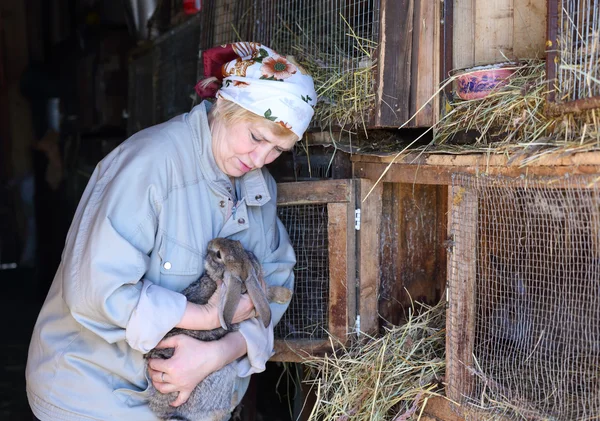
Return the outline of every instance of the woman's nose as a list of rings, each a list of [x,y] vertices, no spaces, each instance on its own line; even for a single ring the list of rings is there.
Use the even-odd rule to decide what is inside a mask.
[[[261,168],[265,165],[270,149],[269,145],[259,145],[251,154],[251,158],[253,162],[255,168]]]

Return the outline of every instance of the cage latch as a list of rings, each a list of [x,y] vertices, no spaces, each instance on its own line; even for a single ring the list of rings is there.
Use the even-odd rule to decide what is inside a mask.
[[[355,230],[360,230],[361,220],[361,209],[355,209]]]

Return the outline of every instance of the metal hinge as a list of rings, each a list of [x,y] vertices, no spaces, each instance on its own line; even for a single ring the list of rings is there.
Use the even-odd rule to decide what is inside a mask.
[[[356,317],[354,329],[356,334],[358,338],[359,337],[361,332],[360,329],[360,315],[357,315]]]
[[[355,209],[355,230],[360,230],[361,224],[361,210],[359,209]]]

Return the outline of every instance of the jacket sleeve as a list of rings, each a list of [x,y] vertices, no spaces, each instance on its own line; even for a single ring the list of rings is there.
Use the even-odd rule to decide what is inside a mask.
[[[286,230],[277,216],[276,209],[276,184],[269,174],[271,197],[271,202],[263,206],[268,207],[262,211],[265,216],[264,226],[267,227],[267,232],[259,234],[265,236],[270,241],[268,254],[262,257],[261,261],[266,283],[270,285],[276,285],[283,286],[293,291],[294,278],[293,269],[296,262],[295,254]],[[239,377],[245,377],[265,370],[266,361],[273,355],[274,341],[273,328],[280,320],[290,303],[282,304],[270,303],[272,315],[271,323],[266,329],[261,321],[255,318],[241,322],[239,330],[246,340],[247,348],[247,356],[240,360],[237,367]]]
[[[166,289],[142,279],[149,266],[149,254],[154,246],[157,223],[163,197],[160,191],[165,191],[159,176],[151,174],[161,172],[158,164],[151,159],[152,153],[128,144],[126,148],[122,145],[111,153],[97,166],[84,193],[69,231],[63,255],[63,282],[64,299],[74,318],[84,327],[111,343],[126,340],[132,348],[145,353],[154,347],[170,329],[179,322],[185,310],[186,300],[182,294]]]

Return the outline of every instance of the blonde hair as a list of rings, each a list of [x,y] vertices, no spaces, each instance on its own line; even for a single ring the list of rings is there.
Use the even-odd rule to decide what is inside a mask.
[[[296,142],[299,140],[298,136],[289,129],[278,123],[269,120],[246,109],[231,101],[220,98],[219,97],[210,112],[213,120],[219,120],[224,123],[233,124],[242,121],[247,121],[251,123],[255,123],[264,125],[268,127],[273,135],[277,137],[290,138],[294,138]]]

